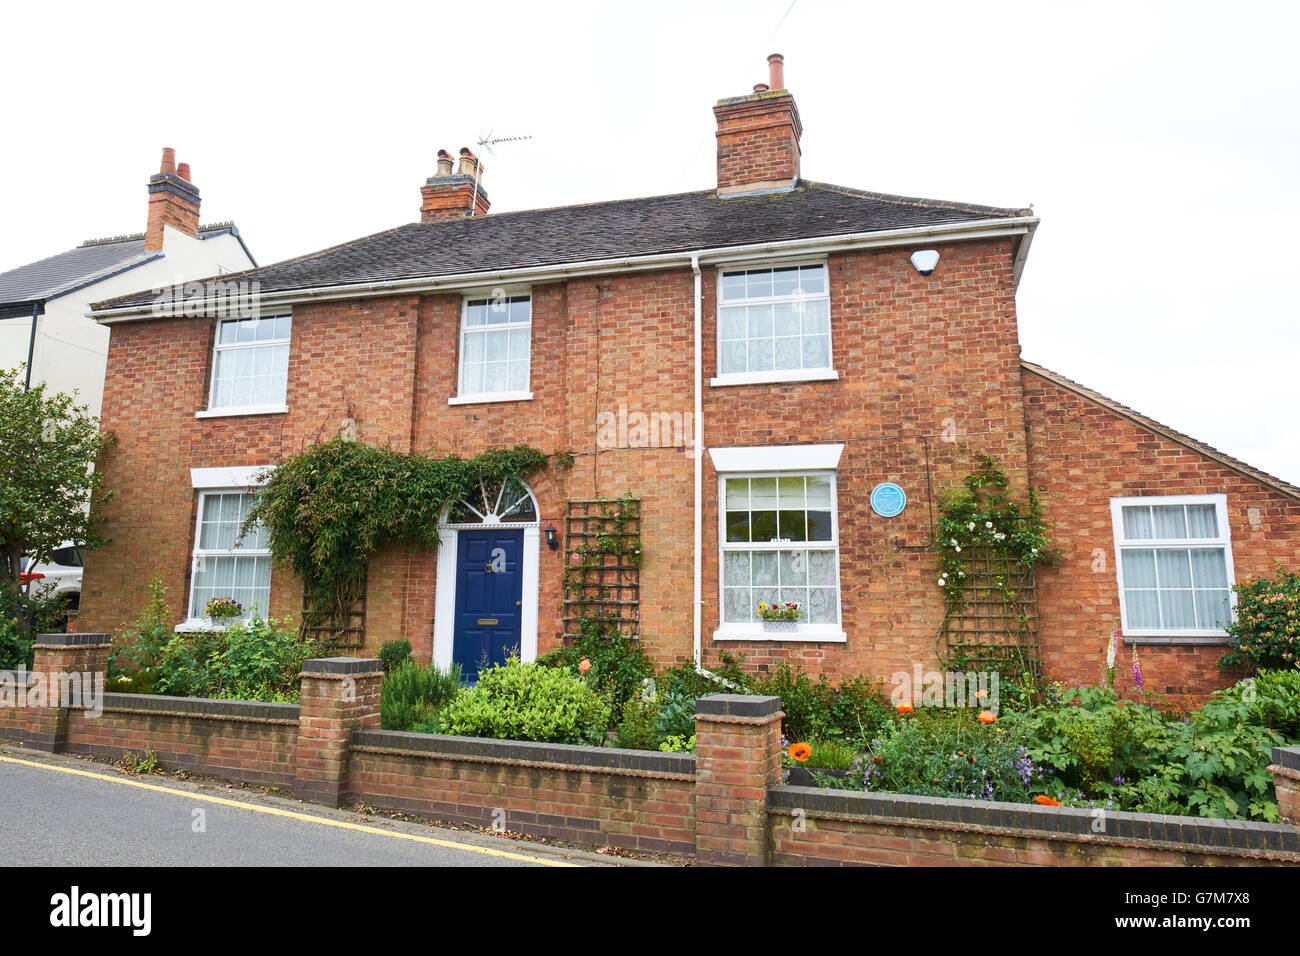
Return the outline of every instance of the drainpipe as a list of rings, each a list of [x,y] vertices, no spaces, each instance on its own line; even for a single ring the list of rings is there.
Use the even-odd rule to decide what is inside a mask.
[[[36,341],[38,317],[40,313],[42,303],[38,302],[32,303],[32,315],[29,339],[29,346],[25,374],[25,391],[29,391],[31,383],[35,341]]]
[[[691,266],[694,278],[694,380],[693,385],[694,407],[693,440],[694,474],[694,494],[693,517],[694,522],[693,565],[693,656],[695,667],[700,670],[702,661],[702,459],[703,452],[702,383],[702,277],[699,262],[699,253],[691,253]]]

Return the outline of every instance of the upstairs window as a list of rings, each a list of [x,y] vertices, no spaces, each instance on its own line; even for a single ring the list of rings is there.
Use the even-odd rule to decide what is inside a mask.
[[[209,411],[283,411],[285,406],[291,325],[290,315],[224,320],[219,323],[215,350]]]
[[[458,401],[471,400],[492,401],[530,398],[531,299],[528,295],[465,300],[461,332]]]
[[[1232,615],[1233,572],[1225,496],[1219,495],[1111,499],[1123,627],[1125,636],[1192,636],[1221,637]]]
[[[718,316],[718,377],[712,384],[739,384],[748,381],[780,381],[836,377],[832,365],[828,280],[826,263],[722,272],[720,282]]]

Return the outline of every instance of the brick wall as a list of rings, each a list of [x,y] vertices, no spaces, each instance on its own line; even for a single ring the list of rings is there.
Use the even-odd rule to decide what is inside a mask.
[[[382,809],[568,840],[695,857],[704,865],[906,865],[947,863],[969,865],[1231,865],[1262,862],[1300,864],[1294,781],[1300,772],[1300,748],[1277,748],[1270,771],[1276,776],[1285,823],[1271,824],[1126,813],[1103,814],[1065,808],[783,786],[781,777],[780,699],[773,697],[716,695],[696,701],[696,755],[379,731],[380,663],[374,659],[332,658],[305,661],[299,705],[107,694],[99,716],[79,704],[38,708],[0,706],[0,737],[53,752],[87,753],[104,760],[153,750],[164,769],[185,769],[255,784],[291,788],[300,799],[337,806],[357,802]],[[68,673],[86,666],[102,674],[107,655],[106,635],[48,635],[37,651],[36,675]]]
[[[593,842],[642,851],[693,854],[695,847],[695,757],[683,755],[380,731],[357,734],[352,745],[349,798],[374,806],[476,825],[524,832],[577,842]]]
[[[1044,516],[1053,526],[1054,544],[1068,552],[1062,565],[1041,571],[1038,577],[1040,637],[1047,674],[1065,681],[1096,681],[1112,623],[1119,618],[1119,599],[1109,498],[1148,495],[1226,494],[1235,579],[1273,574],[1278,563],[1294,568],[1300,549],[1300,502],[1195,451],[1162,437],[1099,404],[1027,369],[1024,374],[1025,414],[1033,481],[1045,491]],[[1139,645],[1147,691],[1199,699],[1241,676],[1217,668],[1223,648],[1218,642]],[[1128,664],[1127,649],[1120,662]]]

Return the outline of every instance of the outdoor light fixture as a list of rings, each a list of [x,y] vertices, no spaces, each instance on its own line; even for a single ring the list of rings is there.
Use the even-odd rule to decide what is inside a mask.
[[[552,550],[556,550],[559,546],[556,529],[549,523],[545,529],[547,546]]]
[[[918,250],[911,255],[911,262],[921,276],[930,276],[938,264],[940,257],[939,253],[935,250]]]

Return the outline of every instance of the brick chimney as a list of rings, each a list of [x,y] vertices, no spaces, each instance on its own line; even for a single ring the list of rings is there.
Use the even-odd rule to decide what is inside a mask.
[[[149,195],[148,216],[145,240],[145,250],[156,251],[163,249],[164,228],[169,226],[193,237],[197,237],[199,221],[200,193],[190,180],[190,167],[188,163],[175,164],[175,149],[164,147],[160,171],[150,177],[148,188]]]
[[[422,188],[421,222],[433,220],[483,215],[487,214],[490,204],[482,185],[483,168],[478,159],[468,148],[461,148],[459,160],[459,169],[453,173],[453,157],[445,150],[438,150],[436,174],[429,178]],[[475,184],[475,173],[478,177],[477,190]]]
[[[784,85],[783,58],[779,53],[768,56],[769,83],[755,85],[753,94],[720,100],[713,109],[717,123],[717,154],[718,194],[724,196],[791,188],[797,183],[800,173],[800,149],[801,123],[794,99]]]

